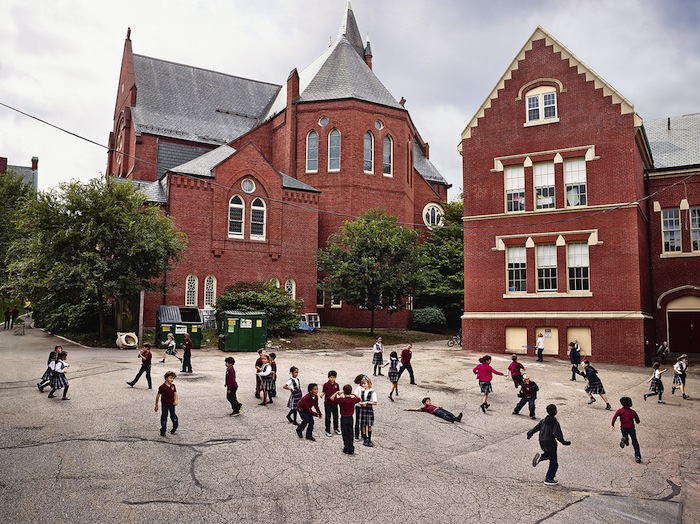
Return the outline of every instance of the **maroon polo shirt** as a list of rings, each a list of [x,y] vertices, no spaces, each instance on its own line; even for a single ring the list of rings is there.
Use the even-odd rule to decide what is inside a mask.
[[[337,382],[332,384],[328,380],[323,386],[322,390],[324,394],[324,404],[329,405],[333,405],[337,404],[337,400],[331,400],[332,395],[339,391],[339,385]]]
[[[161,395],[161,401],[164,406],[174,404],[176,388],[174,384],[169,385],[166,383],[162,383],[157,392]]]
[[[361,401],[359,397],[336,397],[335,401],[339,406],[340,413],[341,417],[352,417],[354,413],[354,406]]]

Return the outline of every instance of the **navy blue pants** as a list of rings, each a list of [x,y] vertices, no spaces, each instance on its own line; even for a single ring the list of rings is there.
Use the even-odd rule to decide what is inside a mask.
[[[306,437],[308,438],[312,437],[314,426],[314,418],[312,414],[307,411],[303,410],[299,410],[302,421],[296,431],[301,435],[306,427]]]
[[[628,443],[631,438],[632,445],[634,450],[635,458],[641,458],[640,450],[638,441],[636,435],[636,428],[621,428],[621,432],[623,437]]]
[[[549,466],[546,475],[546,480],[554,480],[558,469],[557,446],[556,441],[540,441],[540,445],[543,452],[541,455],[540,461],[549,460]]]
[[[175,405],[162,405],[161,416],[161,431],[164,432],[166,431],[167,421],[168,415],[169,415],[173,425],[173,429],[176,429],[178,425],[178,418],[175,412]]]
[[[353,425],[353,417],[352,416],[348,417],[341,417],[340,424],[344,447],[343,448],[344,452],[349,454],[354,452]]]

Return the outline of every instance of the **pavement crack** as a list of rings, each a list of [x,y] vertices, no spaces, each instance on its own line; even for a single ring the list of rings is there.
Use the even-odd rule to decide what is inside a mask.
[[[563,506],[557,510],[552,512],[541,519],[534,522],[537,524],[544,522],[572,506],[581,502],[585,500],[590,497],[590,494],[586,494],[586,495],[579,499],[568,503]]]

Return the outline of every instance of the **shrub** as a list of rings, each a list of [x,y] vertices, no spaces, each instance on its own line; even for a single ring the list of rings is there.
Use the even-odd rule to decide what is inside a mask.
[[[420,309],[416,309],[412,311],[412,320],[415,325],[426,327],[429,326],[444,326],[446,323],[446,318],[442,310],[436,307],[428,307]]]

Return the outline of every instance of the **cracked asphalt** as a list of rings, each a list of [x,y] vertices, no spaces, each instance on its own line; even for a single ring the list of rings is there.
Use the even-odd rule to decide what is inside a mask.
[[[140,367],[134,350],[82,348],[31,328],[22,337],[0,329],[0,523],[221,522],[303,523],[336,522],[411,523],[499,522],[548,523],[700,522],[700,415],[697,410],[700,394],[700,362],[691,362],[688,386],[691,401],[670,395],[671,373],[664,374],[666,404],[642,400],[650,370],[609,365],[596,365],[615,410],[622,395],[631,396],[642,421],[637,429],[643,460],[636,465],[631,448],[619,449],[620,429],[610,430],[611,415],[600,400],[589,407],[583,381],[569,382],[568,363],[550,358],[541,364],[526,356],[520,359],[540,388],[536,414],[543,417],[546,403],[557,403],[563,432],[573,445],[559,448],[558,487],[543,486],[546,463],[533,468],[530,459],[539,448],[536,438],[527,441],[524,434],[535,424],[527,416],[510,414],[518,399],[511,380],[495,376],[488,414],[480,413],[478,385],[471,371],[480,355],[472,351],[448,348],[444,342],[414,344],[414,365],[418,386],[409,385],[407,373],[402,376],[396,403],[388,401],[389,381],[377,376],[374,384],[379,398],[373,435],[374,449],[358,445],[354,456],[343,455],[341,436],[326,437],[318,418],[314,432],[317,442],[299,440],[286,418],[287,392],[281,389],[291,365],[299,367],[303,388],[310,382],[324,383],[328,370],[336,369],[341,386],[361,372],[371,372],[372,350],[278,351],[278,396],[273,404],[263,408],[253,396],[255,354],[193,349],[193,375],[178,374],[180,428],[175,435],[159,436],[159,414],[154,413],[155,390],[146,389],[145,376],[133,389],[126,385]],[[47,398],[35,388],[51,348],[60,343],[69,353],[70,402]],[[225,356],[236,358],[240,401],[245,404],[240,417],[230,418],[224,387]],[[419,405],[425,395],[454,413],[465,412],[462,424],[450,424],[428,414],[402,411]],[[165,366],[155,358],[152,373],[156,389],[166,369],[180,370],[171,358]],[[505,372],[510,357],[493,354],[493,367]]]

